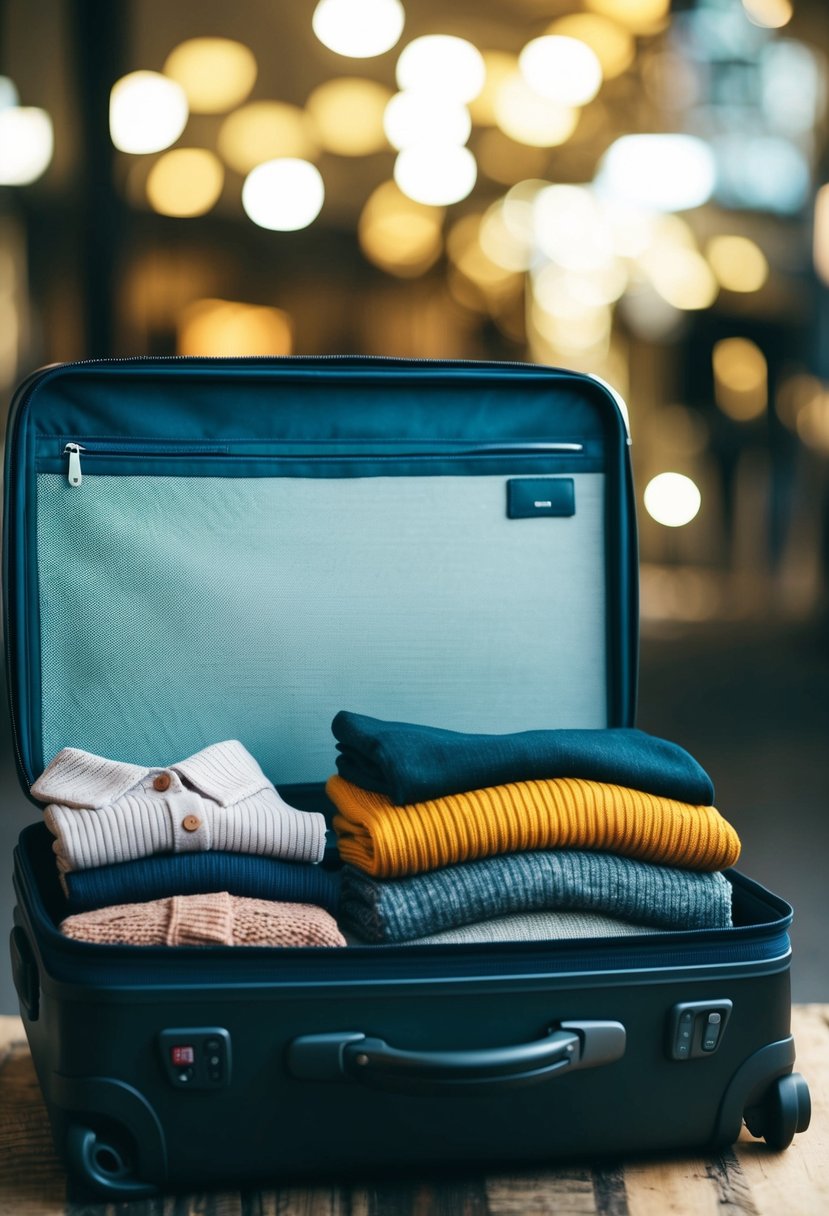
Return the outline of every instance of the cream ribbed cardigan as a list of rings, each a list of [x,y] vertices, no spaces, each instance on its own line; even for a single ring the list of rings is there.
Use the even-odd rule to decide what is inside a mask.
[[[45,822],[56,838],[53,846],[61,872],[126,861],[156,853],[215,850],[255,854],[302,862],[319,862],[324,852],[326,824],[323,815],[304,812],[287,805],[242,743],[232,740],[214,744],[191,757],[166,768],[148,768],[109,760],[75,748],[63,748],[32,787],[32,796],[46,803]]]

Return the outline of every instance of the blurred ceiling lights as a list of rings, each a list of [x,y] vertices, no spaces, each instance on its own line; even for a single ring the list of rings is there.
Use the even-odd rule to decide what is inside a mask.
[[[590,48],[598,58],[603,76],[607,81],[620,75],[632,65],[636,52],[635,41],[629,30],[610,19],[594,13],[574,13],[555,20],[546,31],[548,35],[558,35],[577,40]]]
[[[133,72],[121,78],[112,88],[110,100],[110,131],[113,144],[121,151],[138,154],[158,151],[168,147],[177,140],[184,130],[188,117],[187,95],[181,85],[159,73],[143,70]]]
[[[224,169],[217,156],[207,149],[189,148],[177,148],[163,154],[150,170],[146,185],[147,197],[152,207],[159,213],[176,217],[191,217],[207,213],[216,203],[222,191],[224,180]]]
[[[384,114],[391,97],[390,89],[368,78],[344,77],[330,80],[317,87],[308,98],[306,107],[321,145],[330,152],[345,156],[362,156],[371,154],[386,148],[386,138],[384,130]]]
[[[458,145],[464,145],[472,132],[470,112],[463,103],[451,97],[442,96],[422,88],[404,90],[394,95],[389,101],[384,114],[383,125],[388,142],[398,150],[420,143],[446,143]]]
[[[35,107],[22,107],[12,104],[0,110],[0,186],[17,186],[26,185],[40,178],[51,162],[54,144],[52,121],[46,110]],[[7,96],[11,95],[7,89]]]
[[[656,33],[664,28],[668,19],[671,0],[585,0],[585,7],[594,12],[612,19],[622,24],[635,34],[648,35]]]
[[[242,103],[250,93],[257,78],[257,65],[255,57],[248,47],[236,41],[215,37],[200,37],[187,40],[176,47],[169,55],[164,65],[164,74],[184,88],[191,112],[212,114],[225,112]]]
[[[422,274],[435,262],[442,252],[443,243],[442,236],[443,210],[415,202],[402,192],[394,182],[388,181],[378,186],[368,199],[362,211],[358,226],[358,235],[362,251],[374,264],[391,273],[404,278]]]
[[[790,0],[742,0],[743,7],[748,18],[755,24],[762,27],[775,29],[783,27],[790,21],[793,15],[793,8]]]
[[[290,316],[281,309],[219,299],[200,299],[184,310],[179,323],[178,350],[179,355],[241,356],[274,355],[291,354],[293,344],[293,328]]]
[[[474,155],[465,147],[446,143],[432,144],[413,144],[399,152],[394,165],[394,180],[402,191],[416,202],[436,206],[444,206],[460,201],[468,196],[474,187],[477,176],[477,167]]]
[[[698,514],[701,504],[701,494],[694,481],[685,475],[674,472],[665,472],[653,478],[646,487],[644,493],[644,505],[650,516],[657,522],[667,527],[681,527],[691,522]]]
[[[574,38],[557,35],[546,35],[530,41],[523,49],[519,57],[519,68],[530,88],[544,98],[564,105],[583,106],[596,96],[602,84],[602,65],[593,50],[583,42]]]
[[[263,228],[278,231],[294,231],[308,226],[319,215],[324,199],[324,187],[322,178],[315,166],[301,159],[286,157],[271,160],[257,166],[247,175],[242,190],[242,205],[249,218]]]
[[[716,178],[714,158],[708,145],[697,137],[681,134],[638,134],[622,136],[613,143],[602,158],[597,178],[597,188],[610,197],[665,211],[685,210],[702,205],[712,196]]]
[[[392,48],[399,40],[405,23],[405,12],[399,0],[320,0],[313,14],[312,29],[321,43],[338,54],[353,58],[369,58],[382,54]]]
[[[313,123],[306,111],[287,103],[275,101],[256,101],[243,106],[225,118],[218,132],[218,149],[227,164],[239,173],[246,174],[258,164],[279,157],[310,159],[316,156],[318,150]]]
[[[716,402],[723,412],[736,421],[747,422],[759,417],[766,411],[768,400],[766,359],[759,347],[751,340],[741,337],[732,337],[717,342],[714,346],[712,356]]]
[[[721,234],[710,239],[706,248],[707,258],[721,286],[727,290],[740,293],[750,293],[760,290],[766,282],[769,272],[768,263],[761,249],[750,239],[742,236]]]
[[[414,39],[402,51],[397,61],[396,80],[400,90],[417,89],[437,91],[440,95],[466,103],[477,97],[484,87],[486,76],[486,66],[482,55],[471,43],[458,37],[439,35],[429,35]]]
[[[579,112],[576,108],[551,101],[532,90],[520,72],[515,72],[502,82],[495,95],[494,110],[497,125],[505,134],[518,142],[539,147],[553,147],[564,143],[571,137],[578,123]]]

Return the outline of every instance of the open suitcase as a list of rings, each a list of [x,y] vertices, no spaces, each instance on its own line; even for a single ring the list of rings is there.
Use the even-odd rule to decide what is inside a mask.
[[[382,718],[493,733],[545,727],[632,725],[637,667],[637,560],[628,432],[621,400],[593,377],[529,365],[313,357],[264,360],[136,359],[47,367],[22,385],[11,408],[6,452],[4,577],[7,659],[17,760],[25,788],[65,744],[126,761],[167,765],[219,739],[240,738],[292,805],[322,810],[324,781],[335,768],[330,720],[341,707]],[[536,1160],[722,1146],[735,1140],[743,1123],[778,1149],[809,1124],[808,1089],[791,1067],[788,904],[732,871],[735,928],[568,942],[322,949],[115,947],[72,941],[57,932],[62,900],[48,830],[38,822],[23,831],[15,856],[16,911],[10,951],[21,1010],[59,1151],[73,1175],[101,1193],[128,1198],[167,1188],[391,1166]],[[179,1040],[220,1053],[220,1074],[179,1085],[168,1047]],[[720,1013],[718,1042],[703,1050],[711,1013]]]

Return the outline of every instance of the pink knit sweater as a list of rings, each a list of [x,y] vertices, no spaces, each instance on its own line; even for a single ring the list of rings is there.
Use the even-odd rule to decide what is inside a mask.
[[[178,896],[147,902],[112,906],[70,916],[60,924],[61,931],[70,938],[94,943],[142,945],[342,946],[346,943],[330,913],[314,905],[281,902],[233,896],[226,892]]]

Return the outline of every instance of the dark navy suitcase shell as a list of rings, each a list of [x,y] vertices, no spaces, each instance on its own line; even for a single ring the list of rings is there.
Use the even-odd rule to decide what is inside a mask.
[[[310,357],[260,360],[150,359],[88,362],[47,368],[24,382],[11,407],[6,449],[4,575],[7,664],[18,767],[25,789],[61,746],[72,745],[125,761],[166,765],[220,739],[241,738],[290,803],[323,810],[323,783],[335,766],[330,721],[338,709],[471,731],[633,724],[637,659],[637,565],[635,520],[624,405],[593,377],[530,365]],[[517,1161],[723,1145],[735,1141],[743,1122],[778,1149],[809,1123],[808,1089],[791,1069],[788,904],[733,871],[735,928],[556,943],[315,949],[113,947],[72,941],[58,932],[62,901],[48,831],[36,822],[22,833],[15,857],[16,912],[10,951],[21,1010],[58,1148],[74,1175],[103,1194],[127,1197],[173,1187],[432,1163]],[[184,1039],[220,1058],[219,1078],[182,1087],[170,1063],[170,1045]],[[713,1015],[721,1027],[713,1051],[702,1043]]]

